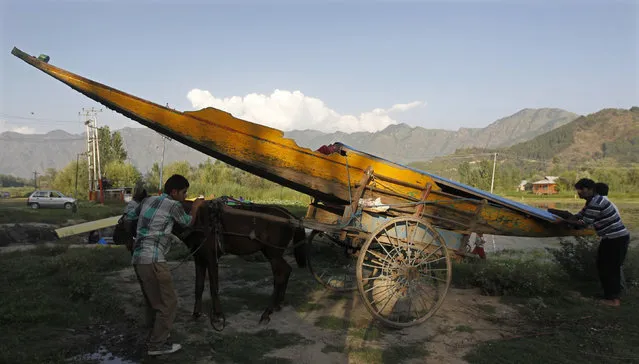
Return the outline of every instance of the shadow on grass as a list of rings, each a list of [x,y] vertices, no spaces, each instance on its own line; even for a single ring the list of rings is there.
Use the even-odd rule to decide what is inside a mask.
[[[112,287],[103,277],[108,273],[127,266],[130,259],[125,249],[68,249],[64,246],[50,247],[39,247],[27,252],[17,252],[0,254],[0,324],[3,328],[0,332],[0,362],[61,362],[66,357],[92,350],[90,339],[96,332],[86,332],[86,327],[121,320],[123,312]]]

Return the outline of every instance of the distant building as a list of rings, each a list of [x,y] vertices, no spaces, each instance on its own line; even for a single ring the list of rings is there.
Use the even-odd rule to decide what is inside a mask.
[[[526,186],[528,183],[528,181],[523,179],[517,187],[517,191],[518,191],[522,192],[526,190]]]
[[[551,176],[547,176],[543,179],[532,183],[532,192],[537,195],[548,194],[557,194],[558,192],[557,186],[557,182],[556,182],[559,177]]]

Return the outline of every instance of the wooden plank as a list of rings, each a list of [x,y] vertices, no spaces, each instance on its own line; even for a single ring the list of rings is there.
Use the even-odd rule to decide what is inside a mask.
[[[115,226],[122,215],[111,217],[98,220],[65,227],[54,230],[59,238],[85,233],[92,231],[109,227]]]
[[[433,185],[429,182],[426,186],[426,187],[422,193],[422,195],[419,202],[422,202],[422,204],[417,205],[416,212],[415,210],[414,216],[419,218],[422,214],[424,209],[424,205],[423,202],[425,202],[430,194],[432,186]]]

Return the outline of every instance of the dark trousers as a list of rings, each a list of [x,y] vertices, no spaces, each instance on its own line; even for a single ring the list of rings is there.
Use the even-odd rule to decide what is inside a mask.
[[[599,276],[604,293],[604,298],[610,300],[619,298],[622,286],[621,277],[621,268],[627,252],[629,241],[629,235],[612,239],[601,239],[598,250],[597,265]]]

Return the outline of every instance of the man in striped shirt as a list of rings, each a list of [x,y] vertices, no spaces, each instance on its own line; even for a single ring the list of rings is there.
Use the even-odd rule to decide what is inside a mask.
[[[598,250],[597,265],[600,279],[604,292],[604,299],[602,303],[613,306],[620,306],[621,276],[621,268],[626,255],[630,238],[629,232],[623,223],[617,208],[608,198],[597,193],[595,181],[585,178],[580,180],[575,184],[575,188],[580,198],[586,200],[586,204],[581,211],[568,220],[581,226],[593,226],[597,234],[601,239]]]
[[[170,333],[177,310],[177,297],[173,285],[171,273],[165,258],[174,239],[172,233],[173,225],[177,223],[184,227],[188,227],[195,221],[197,212],[203,200],[194,200],[190,215],[185,213],[182,203],[185,199],[189,184],[186,178],[180,175],[173,175],[166,181],[163,195],[148,197],[134,209],[127,212],[126,220],[138,220],[136,238],[132,255],[132,263],[139,278],[142,290],[155,313],[153,327],[147,340],[148,355],[159,355],[172,353],[180,349],[180,345],[169,341]]]

